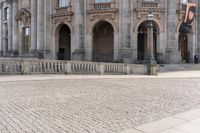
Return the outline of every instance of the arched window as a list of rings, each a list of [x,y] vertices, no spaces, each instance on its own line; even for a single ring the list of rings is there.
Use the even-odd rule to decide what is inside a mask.
[[[156,0],[143,0],[143,2],[156,2]]]
[[[58,0],[58,6],[61,7],[65,7],[69,5],[69,0]]]
[[[95,0],[95,3],[101,3],[112,2],[112,0]]]
[[[181,3],[185,4],[186,2],[187,4],[188,0],[181,0]]]

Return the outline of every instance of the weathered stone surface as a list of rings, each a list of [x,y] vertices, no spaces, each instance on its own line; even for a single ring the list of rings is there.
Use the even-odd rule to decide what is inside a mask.
[[[21,56],[34,52],[42,53],[45,59],[58,59],[58,55],[64,54],[67,55],[71,55],[71,60],[81,60],[94,61],[93,55],[97,53],[109,54],[113,57],[112,62],[137,63],[141,63],[143,59],[139,60],[140,55],[146,55],[148,50],[144,49],[149,41],[144,37],[139,38],[140,33],[146,35],[146,18],[149,12],[154,13],[154,30],[155,34],[154,41],[155,45],[154,48],[155,58],[157,58],[158,63],[176,63],[183,62],[187,59],[180,58],[181,52],[183,57],[187,56],[188,62],[192,62],[194,54],[199,52],[200,46],[198,43],[200,39],[199,16],[195,17],[194,21],[186,36],[187,49],[185,53],[179,40],[179,28],[184,20],[185,12],[185,5],[178,0],[169,1],[169,0],[156,1],[118,0],[112,0],[112,2],[96,2],[93,0],[72,0],[68,3],[59,4],[59,0],[14,0],[12,1],[8,0],[0,1],[1,16],[0,39],[0,50],[3,56],[10,56],[17,51],[17,56]],[[70,32],[70,51],[66,52],[61,45],[59,37],[66,35],[59,33],[61,25],[69,26]],[[104,24],[103,28],[105,32],[99,38],[95,39],[94,30],[98,28],[104,22],[109,23],[114,31],[112,31],[113,35],[112,37],[109,36],[110,40],[106,38],[107,28]],[[95,51],[96,43],[100,48],[104,44],[112,47],[109,53],[104,53],[108,47],[102,48],[104,50]],[[25,39],[23,28],[29,27],[29,40]],[[16,19],[16,14],[20,13],[21,10],[26,10],[27,12],[22,12],[20,19]],[[9,17],[7,21],[5,12],[8,7],[9,11]],[[75,54],[80,50],[82,54]],[[25,45],[29,50],[25,50]],[[104,42],[101,40],[107,40]],[[140,27],[144,30],[143,32]]]

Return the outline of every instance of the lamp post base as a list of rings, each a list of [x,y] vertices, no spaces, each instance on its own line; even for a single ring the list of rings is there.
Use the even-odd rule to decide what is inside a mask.
[[[155,60],[151,58],[147,58],[142,62],[148,66],[148,73],[146,74],[151,75],[155,75],[156,77],[157,73],[157,64]]]
[[[142,62],[145,64],[150,65],[154,65],[155,64],[156,66],[157,62],[152,58],[147,58],[149,57],[145,58],[146,59]]]

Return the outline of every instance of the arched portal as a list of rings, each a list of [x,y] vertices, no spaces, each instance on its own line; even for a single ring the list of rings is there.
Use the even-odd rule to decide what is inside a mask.
[[[138,51],[137,54],[137,58],[139,62],[143,61],[143,59],[144,61],[147,53],[147,42],[148,44],[147,39],[147,22],[145,21],[142,23],[141,23],[138,29],[138,35],[137,50]],[[153,41],[154,47],[153,49],[154,53],[154,57],[156,61],[157,59],[157,40],[158,28],[155,22],[153,22]]]
[[[179,51],[180,61],[183,62],[189,62],[190,58],[190,56],[189,58],[190,54],[188,50],[188,34],[190,29],[188,28],[186,24],[182,23],[180,26],[179,31]]]
[[[183,61],[187,62],[188,56],[187,58],[188,54],[188,40],[187,33],[180,33],[179,36],[179,46],[180,56],[180,60]]]
[[[108,62],[113,62],[114,50],[114,31],[113,27],[109,22],[105,21],[99,21],[94,28],[93,33],[93,53],[92,57],[93,61]]]
[[[71,32],[70,29],[66,24],[62,24],[59,29],[58,36],[58,45],[59,45],[58,49],[57,58],[60,60],[70,60],[71,58],[71,34],[70,36]]]

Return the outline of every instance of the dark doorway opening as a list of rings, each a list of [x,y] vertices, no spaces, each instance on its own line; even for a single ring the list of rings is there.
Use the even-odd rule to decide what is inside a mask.
[[[59,60],[70,60],[71,58],[71,34],[70,36],[71,32],[70,29],[67,25],[63,24],[60,28],[59,33],[59,43],[58,56],[57,56]]]
[[[113,62],[114,52],[114,30],[111,24],[105,21],[100,21],[102,22],[97,23],[94,29],[93,34],[93,53],[92,57],[93,61],[104,62]]]

